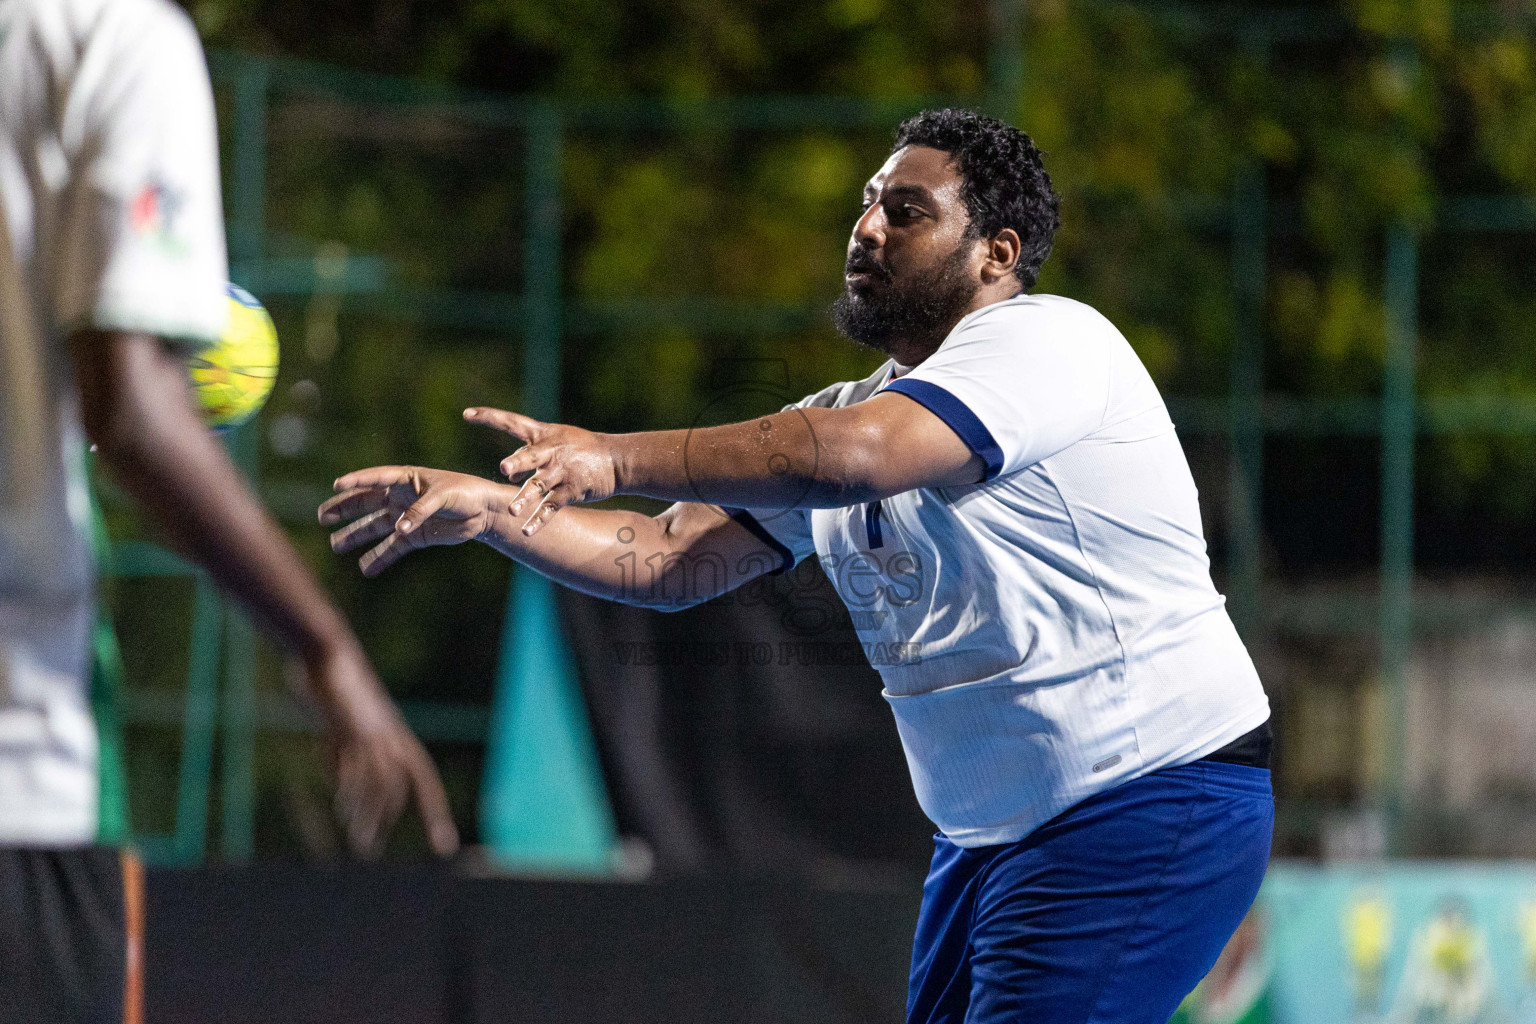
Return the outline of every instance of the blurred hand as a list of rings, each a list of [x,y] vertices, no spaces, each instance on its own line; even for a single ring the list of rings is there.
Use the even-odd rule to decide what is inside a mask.
[[[361,651],[351,645],[343,645],[313,657],[306,665],[310,693],[321,707],[329,725],[327,740],[337,784],[336,808],[347,835],[348,845],[358,856],[378,857],[389,830],[410,801],[415,803],[433,851],[440,856],[452,855],[460,844],[443,786],[429,754],[407,727]]]
[[[533,536],[562,506],[598,501],[614,495],[617,485],[617,456],[610,436],[567,425],[543,423],[521,414],[477,406],[466,410],[463,416],[471,422],[482,423],[509,434],[524,442],[523,447],[500,463],[501,473],[523,486],[509,506],[514,518],[527,514],[521,529],[524,536]]]
[[[357,471],[339,478],[334,485],[338,493],[319,507],[319,521],[325,525],[347,524],[330,535],[332,550],[343,554],[375,541],[379,542],[361,556],[359,563],[364,576],[376,576],[411,551],[430,546],[457,544],[487,536],[496,517],[508,507],[508,488],[482,478],[445,471],[412,467],[386,466]]]

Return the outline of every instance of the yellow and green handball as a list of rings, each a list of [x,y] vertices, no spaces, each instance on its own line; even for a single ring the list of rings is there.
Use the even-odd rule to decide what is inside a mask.
[[[279,367],[279,345],[273,320],[261,303],[245,290],[229,283],[226,287],[229,310],[227,326],[223,336],[214,346],[196,353],[189,363],[192,390],[205,423],[215,430],[224,431],[237,427],[251,419],[263,406],[273,390]]]

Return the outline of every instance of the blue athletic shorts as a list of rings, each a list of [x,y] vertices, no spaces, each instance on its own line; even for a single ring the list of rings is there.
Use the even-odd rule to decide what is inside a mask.
[[[1145,775],[1083,801],[1015,843],[966,849],[938,836],[915,935],[907,1014],[908,1024],[1163,1024],[1209,969],[1253,902],[1268,864],[1273,823],[1273,803],[1269,770],[1206,760]]]

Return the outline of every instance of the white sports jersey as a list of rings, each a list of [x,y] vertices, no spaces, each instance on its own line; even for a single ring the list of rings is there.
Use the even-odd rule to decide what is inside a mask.
[[[865,381],[833,385],[797,405],[845,407],[884,390],[902,393],[942,418],[986,464],[986,479],[976,485],[913,490],[871,504],[829,509],[752,510],[753,515],[798,560],[814,552],[851,612],[862,643],[880,674],[901,735],[920,805],[950,840],[967,847],[1013,842],[1087,796],[1148,772],[1197,760],[1263,723],[1270,713],[1265,692],[1211,580],[1195,487],[1171,420],[1152,380],[1121,333],[1094,309],[1063,297],[1019,296],[964,317],[932,356],[895,381],[890,361]]]
[[[188,18],[167,0],[0,0],[0,481],[0,766],[0,843],[62,845],[90,842],[97,832],[97,740],[88,697],[87,640],[92,614],[92,567],[88,541],[89,504],[82,469],[83,437],[65,340],[77,327],[140,331],[197,343],[217,339],[223,328],[226,267],[212,95],[200,45]]]

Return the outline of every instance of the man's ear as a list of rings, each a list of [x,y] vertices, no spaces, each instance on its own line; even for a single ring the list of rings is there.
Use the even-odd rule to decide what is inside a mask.
[[[991,284],[1013,274],[1022,250],[1022,242],[1017,232],[1011,228],[1004,228],[986,242],[985,256],[981,270],[983,283]]]

